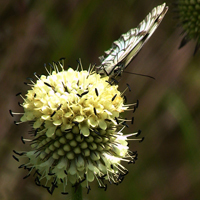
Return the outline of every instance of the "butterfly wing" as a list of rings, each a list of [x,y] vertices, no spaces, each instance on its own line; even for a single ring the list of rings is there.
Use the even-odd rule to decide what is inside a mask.
[[[163,4],[158,6],[154,8],[138,26],[137,28],[134,28],[130,30],[126,33],[121,35],[121,37],[117,40],[113,42],[112,46],[109,50],[105,51],[105,55],[100,57],[99,58],[101,63],[99,67],[98,65],[96,68],[97,73],[102,74],[100,75],[116,76],[124,70],[135,56],[136,56],[143,46],[148,40],[154,32],[161,22],[166,13],[168,9],[168,8],[164,2]]]

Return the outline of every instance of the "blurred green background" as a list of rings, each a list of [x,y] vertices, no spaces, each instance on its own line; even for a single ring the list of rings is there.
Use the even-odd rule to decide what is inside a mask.
[[[135,165],[124,164],[130,172],[119,186],[109,185],[106,192],[98,188],[97,181],[93,184],[89,196],[83,189],[84,199],[107,200],[195,200],[200,199],[200,150],[199,146],[200,138],[199,134],[200,102],[200,51],[193,57],[195,42],[190,42],[183,49],[177,50],[181,40],[181,28],[177,28],[177,22],[174,18],[172,2],[167,2],[170,8],[162,23],[139,54],[128,67],[127,71],[150,75],[156,78],[156,80],[130,74],[124,73],[120,81],[120,91],[124,90],[127,82],[131,87],[132,91],[126,93],[128,103],[132,103],[139,99],[139,107],[135,113],[127,113],[127,117],[135,116],[135,124],[124,132],[128,133],[141,129],[145,139],[142,143],[130,142],[130,149],[138,151],[139,155]],[[25,180],[21,179],[28,173],[18,168],[19,164],[12,157],[12,149],[19,150],[30,149],[22,144],[20,140],[21,135],[25,136],[30,128],[25,124],[17,126],[13,125],[13,119],[9,114],[8,109],[18,112],[23,112],[17,104],[23,101],[14,95],[20,92],[24,95],[29,87],[23,84],[27,77],[33,77],[33,73],[46,74],[43,64],[55,61],[65,56],[65,69],[69,65],[76,69],[77,64],[76,59],[81,58],[85,70],[91,62],[99,64],[98,56],[102,55],[104,51],[110,48],[112,42],[131,28],[136,27],[143,18],[156,6],[164,2],[157,0],[143,0],[139,1],[129,0],[70,0],[34,1],[28,0],[6,1],[0,0],[0,117],[0,199],[4,200],[40,200],[67,199],[71,197],[61,195],[59,189],[51,196],[44,188],[35,186],[32,176]]]

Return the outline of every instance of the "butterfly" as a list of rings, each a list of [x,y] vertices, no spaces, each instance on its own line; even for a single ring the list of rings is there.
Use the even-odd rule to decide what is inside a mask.
[[[164,2],[163,4],[156,7],[155,7],[137,27],[130,30],[126,33],[121,35],[121,37],[117,40],[113,42],[112,46],[109,50],[105,51],[105,55],[100,57],[99,57],[101,64],[98,66],[96,66],[96,72],[102,76],[116,77],[120,75],[132,60],[139,52],[143,46],[148,40],[157,28],[161,22],[165,15],[168,9],[168,8]]]

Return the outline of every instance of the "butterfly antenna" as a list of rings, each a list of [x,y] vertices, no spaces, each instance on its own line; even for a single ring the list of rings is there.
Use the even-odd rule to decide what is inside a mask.
[[[131,72],[123,71],[123,73],[127,73],[141,76],[147,77],[155,80],[155,78],[151,76],[143,74]]]

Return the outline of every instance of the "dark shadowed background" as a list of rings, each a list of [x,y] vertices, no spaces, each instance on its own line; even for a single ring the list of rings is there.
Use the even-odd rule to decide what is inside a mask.
[[[124,164],[130,172],[119,186],[109,185],[107,191],[99,189],[96,180],[88,196],[83,189],[84,199],[93,200],[134,200],[169,200],[196,200],[200,198],[200,150],[199,146],[200,138],[199,134],[200,102],[200,52],[193,56],[195,43],[191,42],[179,51],[178,47],[182,38],[180,34],[182,30],[176,27],[177,22],[174,18],[173,5],[168,2],[170,8],[164,20],[137,57],[133,61],[126,71],[151,75],[157,80],[134,75],[129,73],[124,73],[119,83],[121,92],[125,89],[127,82],[131,87],[132,91],[127,93],[128,103],[132,103],[139,99],[139,107],[135,113],[127,113],[127,117],[135,116],[135,124],[125,131],[125,133],[133,132],[141,129],[145,139],[142,143],[130,142],[130,149],[138,151],[139,155],[135,165]],[[23,163],[17,163],[12,157],[12,150],[22,150],[29,149],[29,146],[21,143],[20,137],[26,134],[29,128],[26,124],[17,126],[13,124],[14,119],[9,115],[9,109],[20,113],[23,109],[18,106],[18,102],[22,102],[21,98],[14,95],[20,92],[24,95],[29,87],[23,84],[27,77],[33,77],[33,73],[46,74],[43,64],[55,61],[65,56],[65,69],[69,66],[76,68],[77,64],[76,59],[81,58],[84,69],[87,69],[90,63],[99,63],[98,57],[102,55],[104,51],[110,48],[112,42],[131,28],[136,27],[143,18],[156,6],[164,2],[157,0],[143,0],[139,1],[129,0],[85,0],[33,1],[29,0],[7,1],[0,0],[0,117],[0,199],[4,200],[38,200],[69,199],[69,196],[63,196],[58,189],[52,196],[43,188],[35,186],[33,176],[25,180],[21,179],[28,173],[24,170],[17,167]]]

